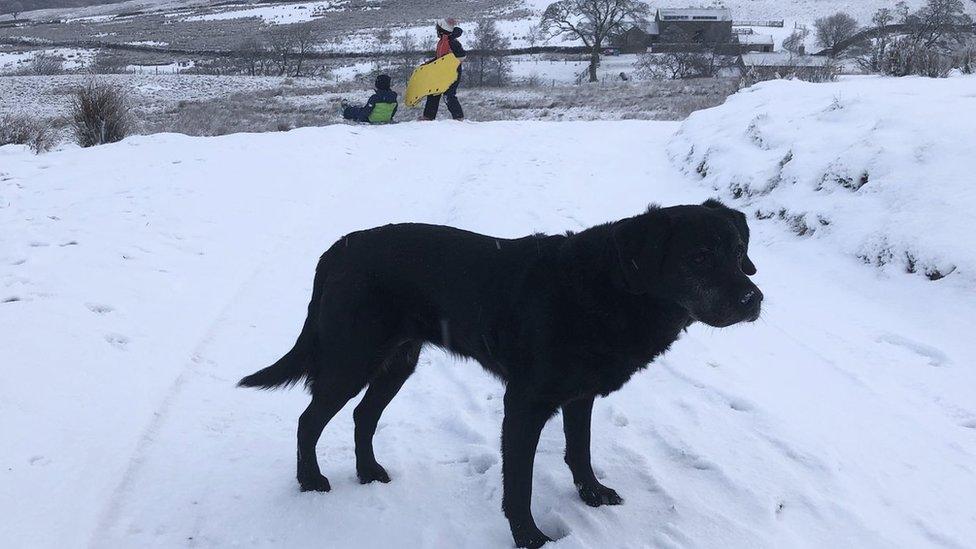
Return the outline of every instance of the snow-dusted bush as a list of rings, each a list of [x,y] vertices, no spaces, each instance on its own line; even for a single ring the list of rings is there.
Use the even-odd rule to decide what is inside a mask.
[[[703,51],[656,53],[641,54],[635,66],[638,77],[649,79],[675,79],[708,78],[717,76],[721,70],[733,66],[736,58],[729,56],[721,55],[714,50],[703,50]]]
[[[87,147],[120,141],[131,132],[131,122],[129,109],[124,92],[119,88],[91,81],[88,85],[75,93],[71,107],[71,116],[75,135],[79,145]]]
[[[971,169],[976,130],[971,114],[976,111],[976,77],[962,76],[940,80],[922,79],[862,78],[822,84],[788,81],[765,82],[731,96],[723,106],[692,114],[669,144],[669,156],[682,169],[718,191],[756,218],[779,220],[798,235],[828,239],[849,254],[882,267],[922,273],[934,280],[953,273],[976,281],[976,249],[972,245],[972,231],[976,224],[976,192]]]
[[[50,150],[56,139],[56,133],[49,121],[35,118],[24,115],[6,115],[0,118],[0,146],[12,144],[26,145],[36,154]]]
[[[919,75],[934,78],[944,78],[948,76],[953,68],[952,58],[948,55],[937,50],[917,43],[907,38],[895,39],[888,48],[886,56],[882,59],[881,72],[886,75],[897,76]]]
[[[61,56],[43,53],[39,53],[35,55],[26,69],[26,74],[37,75],[53,75],[65,73],[64,60]]]

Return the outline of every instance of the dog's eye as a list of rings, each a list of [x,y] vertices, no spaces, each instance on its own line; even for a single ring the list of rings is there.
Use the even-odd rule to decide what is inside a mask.
[[[691,261],[697,265],[706,265],[710,263],[712,259],[712,254],[710,250],[701,250],[692,256]]]

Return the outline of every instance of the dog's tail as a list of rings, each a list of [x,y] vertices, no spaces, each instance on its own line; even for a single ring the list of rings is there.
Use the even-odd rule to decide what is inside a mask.
[[[305,377],[306,385],[314,373],[309,371],[309,367],[314,365],[314,347],[317,313],[321,297],[324,275],[323,263],[325,258],[325,253],[319,263],[314,280],[312,296],[308,308],[308,314],[301,332],[293,348],[273,364],[241,379],[238,383],[238,387],[251,387],[263,389],[287,388],[293,386]]]
[[[253,387],[263,389],[273,389],[281,387],[290,387],[294,385],[307,375],[307,368],[308,354],[301,348],[301,336],[294,347],[281,358],[273,364],[241,379],[238,383],[238,387]]]

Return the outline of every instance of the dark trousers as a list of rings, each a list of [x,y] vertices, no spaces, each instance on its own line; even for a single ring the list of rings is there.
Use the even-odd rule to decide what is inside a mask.
[[[353,120],[361,122],[368,122],[372,110],[368,107],[355,107],[351,106],[343,108],[343,117],[348,120]]]
[[[461,77],[460,72],[458,78],[443,94],[448,109],[454,119],[461,119],[465,117],[461,106],[456,96]],[[427,97],[424,112],[424,118],[432,120],[436,118],[441,97],[441,95],[431,95]]]

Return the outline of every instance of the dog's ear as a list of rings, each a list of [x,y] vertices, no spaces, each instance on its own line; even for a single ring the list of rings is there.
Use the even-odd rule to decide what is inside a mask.
[[[616,262],[614,270],[618,283],[629,292],[635,294],[645,294],[651,291],[652,280],[661,274],[667,242],[670,236],[671,224],[668,214],[661,210],[654,210],[639,216],[619,221],[611,225],[611,241]]]
[[[701,205],[717,211],[728,218],[746,246],[747,252],[750,238],[750,232],[745,214],[737,210],[729,208],[717,199],[708,199]],[[757,269],[747,254],[743,256],[741,264],[742,271],[747,275],[751,276],[757,274]]]

